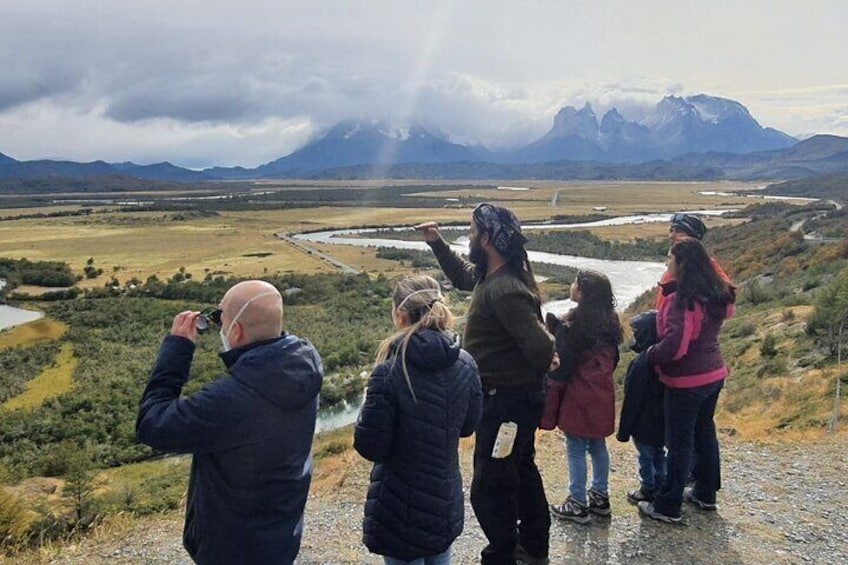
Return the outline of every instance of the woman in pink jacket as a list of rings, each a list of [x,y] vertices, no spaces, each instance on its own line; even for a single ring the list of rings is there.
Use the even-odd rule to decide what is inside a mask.
[[[673,523],[681,521],[681,507],[684,500],[704,510],[716,511],[716,493],[721,487],[719,447],[713,418],[718,397],[728,372],[720,350],[718,336],[724,320],[732,315],[736,289],[717,272],[707,252],[697,239],[684,238],[671,247],[668,257],[668,271],[673,279],[662,285],[663,301],[657,316],[658,343],[648,348],[648,361],[654,365],[661,381],[666,386],[665,405],[665,435],[668,452],[666,483],[653,502],[643,501],[638,504],[640,512],[656,520]],[[698,459],[694,469],[695,487],[683,491],[691,464],[693,452]]]

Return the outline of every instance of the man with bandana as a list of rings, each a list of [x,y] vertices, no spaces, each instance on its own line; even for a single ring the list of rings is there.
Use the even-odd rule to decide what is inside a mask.
[[[323,373],[320,357],[310,342],[282,332],[283,301],[278,290],[267,282],[255,280],[238,283],[225,294],[217,310],[208,314],[186,310],[175,317],[169,336],[165,338],[140,404],[136,430],[139,441],[164,452],[193,453],[182,542],[193,560],[200,564],[292,564],[299,550],[303,525],[303,515],[312,473],[311,450]],[[221,356],[228,373],[191,395],[180,398],[182,387],[188,382],[198,329],[206,329],[209,320],[220,322]]]
[[[483,203],[474,209],[470,226],[469,261],[464,260],[451,250],[440,234],[437,223],[429,222],[416,226],[432,249],[443,271],[457,289],[474,291],[466,319],[463,346],[477,361],[484,392],[483,416],[476,430],[471,501],[476,516],[489,542],[480,554],[483,565],[523,563],[548,564],[550,516],[541,478],[535,463],[535,432],[540,421],[545,399],[544,380],[547,372],[559,366],[553,339],[543,324],[539,293],[524,246],[527,241],[514,214],[505,208]],[[496,443],[500,431],[511,429],[510,422],[518,426],[510,450],[506,436]]]

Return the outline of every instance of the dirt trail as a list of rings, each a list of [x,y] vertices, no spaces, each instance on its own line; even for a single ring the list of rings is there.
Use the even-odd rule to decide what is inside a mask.
[[[848,439],[844,436],[802,445],[760,445],[722,438],[724,487],[719,496],[720,510],[710,514],[686,506],[683,525],[667,525],[640,518],[635,508],[627,504],[623,495],[637,484],[633,446],[610,441],[612,469],[611,478],[613,514],[612,519],[596,519],[588,526],[554,521],[551,532],[551,563],[704,563],[714,564],[749,563],[848,563]],[[381,559],[368,553],[360,542],[362,509],[370,466],[353,453],[345,453],[340,460],[317,467],[313,494],[307,506],[306,529],[298,564],[382,563]],[[181,515],[142,520],[119,534],[104,533],[70,546],[14,563],[90,564],[99,563],[140,564],[191,564],[180,545]],[[550,501],[560,502],[567,493],[567,474],[560,434],[540,433],[538,459]],[[454,545],[454,563],[476,563],[485,541],[469,505],[466,508],[466,530]],[[470,478],[470,449],[463,449],[462,460],[466,491]]]

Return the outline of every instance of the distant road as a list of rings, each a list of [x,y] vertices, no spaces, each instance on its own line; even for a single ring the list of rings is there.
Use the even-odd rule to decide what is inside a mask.
[[[305,244],[301,241],[293,238],[284,233],[280,232],[275,234],[275,236],[302,251],[326,262],[337,268],[344,274],[359,274],[361,271],[336,259],[329,255],[319,251]]]
[[[803,234],[803,239],[807,241],[822,243],[830,243],[843,241],[846,238],[826,238],[818,236],[814,234]],[[807,220],[806,219],[795,222],[791,225],[790,230],[792,232],[796,232],[802,229]],[[833,205],[837,211],[842,210],[843,206],[842,204],[834,200],[827,200],[827,202]],[[815,219],[824,216],[827,212],[822,212],[812,217]]]

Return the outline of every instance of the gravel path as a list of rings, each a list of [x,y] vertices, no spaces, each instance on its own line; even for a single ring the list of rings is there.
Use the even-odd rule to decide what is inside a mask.
[[[667,525],[640,518],[635,508],[626,503],[624,494],[637,485],[633,446],[610,441],[613,516],[584,525],[554,521],[551,531],[551,563],[708,563],[712,564],[753,563],[848,563],[848,438],[842,437],[821,442],[787,445],[758,445],[722,438],[724,487],[719,496],[719,512],[708,513],[686,506],[682,525]],[[306,531],[298,564],[383,563],[379,557],[370,555],[360,542],[362,508],[370,465],[349,452],[331,465],[318,466],[313,489],[323,494],[311,496],[307,509]],[[27,562],[59,564],[190,564],[180,542],[181,515],[144,520],[119,535],[99,535]],[[567,492],[567,475],[560,435],[543,432],[540,436],[538,459],[550,501],[560,502]],[[485,541],[471,509],[467,504],[466,530],[454,545],[454,563],[476,563]],[[461,454],[466,485],[470,479],[470,448]]]

